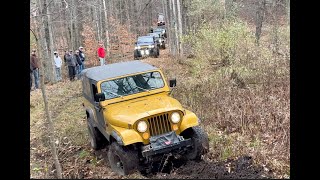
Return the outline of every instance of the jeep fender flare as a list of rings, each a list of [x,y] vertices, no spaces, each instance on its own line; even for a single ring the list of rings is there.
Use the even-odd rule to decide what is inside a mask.
[[[111,125],[110,125],[113,129],[111,135],[120,145],[124,145],[124,146],[140,142],[143,142],[143,140],[139,133],[132,129],[122,128],[124,127],[119,127]]]
[[[186,114],[183,117],[182,121],[180,125],[180,131],[182,132],[187,129],[191,127],[198,126],[199,124],[199,120],[198,118],[193,112],[186,110]]]
[[[110,142],[110,135],[107,133],[106,132],[104,128],[98,124],[96,122],[93,118],[95,118],[93,109],[91,107],[87,107],[86,110],[88,124],[89,122],[93,127],[98,129],[103,136]],[[114,138],[117,140],[117,139],[115,136]]]
[[[87,120],[89,122],[95,127],[97,126],[95,122],[94,123],[94,119],[91,119],[95,117],[94,114],[94,113],[92,109],[93,108],[87,107],[84,109],[86,110]]]

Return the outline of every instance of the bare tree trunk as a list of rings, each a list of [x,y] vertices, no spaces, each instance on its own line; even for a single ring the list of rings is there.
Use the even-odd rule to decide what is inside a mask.
[[[287,0],[287,7],[286,5],[287,9],[287,17],[288,25],[290,25],[290,0]]]
[[[181,33],[186,34],[188,28],[187,21],[187,11],[188,13],[187,9],[187,5],[185,4],[187,4],[187,0],[182,0],[181,2],[182,10],[183,14],[182,12],[182,25],[183,29],[182,27],[183,32]]]
[[[165,7],[164,0],[161,0],[162,12],[163,13],[165,17],[165,21],[166,21],[167,15],[165,9]]]
[[[104,43],[104,44],[106,48],[106,42],[104,40],[105,36],[104,31],[102,19],[101,15],[102,13],[101,11],[100,0],[98,0],[97,4],[96,8],[97,6],[97,13],[98,11],[97,16],[99,24],[100,34],[101,39]]]
[[[43,56],[44,57],[42,53],[42,49],[41,45],[36,34],[34,34],[35,40],[36,38],[37,47],[39,55],[38,57],[40,62],[40,68],[39,68],[41,72],[40,75],[40,87],[41,89],[44,102],[46,115],[47,118],[46,119],[45,126],[48,130],[48,135],[50,143],[51,150],[57,172],[57,177],[60,179],[62,179],[62,169],[59,161],[57,152],[56,147],[54,141],[54,130],[53,125],[49,111],[48,103],[45,89],[44,76],[43,76],[45,72],[44,69],[44,61],[45,63]],[[36,30],[39,35],[39,37],[42,41],[43,39],[42,45],[46,45],[45,38],[43,38],[42,33],[39,31],[44,28],[42,28],[37,26],[36,22],[35,24],[36,26]],[[40,6],[40,2],[38,0],[38,2]]]
[[[272,5],[272,17],[273,29],[272,27],[273,35],[273,42],[272,42],[274,47],[273,52],[278,53],[279,53],[279,46],[278,29],[278,19],[279,15],[278,17],[279,7],[279,0],[273,0]]]
[[[40,8],[41,12],[39,15],[41,18],[41,20],[39,22],[44,26],[39,30],[43,31],[44,36],[45,38],[43,42],[44,51],[45,57],[46,60],[44,65],[46,70],[45,77],[49,82],[55,82],[55,71],[54,67],[53,58],[51,58],[51,54],[53,54],[52,48],[53,44],[52,39],[52,33],[51,26],[49,26],[50,15],[49,14],[49,9],[47,5],[47,1],[42,1],[38,0],[39,10]]]
[[[130,10],[130,6],[128,0],[125,0],[126,7],[125,5],[126,9],[126,13],[127,19],[128,29],[130,33],[131,31],[131,19],[129,14]]]
[[[256,14],[256,31],[255,35],[256,39],[256,43],[259,47],[259,42],[262,30],[262,25],[264,17],[265,12],[266,0],[259,0],[258,2],[258,6]]]
[[[78,21],[77,6],[75,2],[75,0],[72,0],[73,7],[72,8],[73,14],[72,12],[73,16],[72,19],[73,23],[74,37],[74,45],[73,49],[78,49],[79,45],[80,47],[79,40],[79,34]]]
[[[226,16],[226,10],[225,3],[226,5],[226,0],[219,0],[220,2],[220,14],[222,17],[223,20]]]
[[[74,36],[75,38],[74,33],[74,31],[73,26],[74,28],[73,21],[73,12],[72,8],[74,8],[73,5],[73,1],[71,1],[71,3],[68,8],[69,12],[70,10],[69,15],[69,19],[70,23],[69,26],[69,30],[71,45],[71,47],[72,51],[75,46],[74,41],[75,43]]]
[[[137,34],[138,34],[138,30],[140,23],[138,23],[136,22],[138,14],[136,2],[138,2],[136,0],[131,2],[133,2],[133,20],[134,18],[133,24],[134,22],[133,27],[133,31]]]
[[[169,12],[168,10],[170,20],[169,24],[170,26],[169,30],[170,34],[169,32],[170,38],[169,37],[170,41],[170,48],[173,56],[174,55],[176,54],[176,48],[175,44],[176,40],[175,39],[174,24],[174,17],[172,11],[173,13],[172,8],[172,0],[168,0],[168,2],[167,2],[169,5]]]
[[[181,7],[180,0],[177,0],[177,4],[178,16],[179,32],[179,55],[182,56],[183,56],[183,47],[182,42],[181,38],[182,40],[182,34],[183,36],[182,31],[182,20],[181,11]]]
[[[110,46],[109,41],[110,43],[109,38],[109,31],[108,16],[106,6],[106,0],[103,0],[104,13],[105,17],[105,21],[106,27],[105,26],[106,30],[106,42],[107,46],[106,44],[107,57],[109,57],[110,53]]]
[[[48,61],[51,67],[51,82],[55,83],[57,81],[56,77],[56,73],[55,64],[53,58],[54,47],[53,38],[53,34],[51,18],[49,5],[48,7],[47,5],[48,21],[48,25],[49,41],[49,49],[48,47],[49,52],[48,55],[49,53]],[[48,1],[48,0],[46,0],[46,4],[50,3]]]
[[[153,26],[153,20],[154,18],[153,13],[153,9],[152,4],[153,6],[152,0],[151,3],[149,5],[149,10],[150,14],[149,19],[150,26]]]
[[[122,11],[123,11],[122,8],[122,0],[119,0],[119,14],[120,24],[123,24]]]
[[[101,37],[100,30],[99,22],[97,8],[99,7],[95,7],[94,9],[94,13],[96,25],[97,33],[98,41],[101,42],[102,41]]]
[[[178,32],[177,26],[177,22],[176,18],[177,20],[176,11],[175,0],[172,0],[173,13],[174,21],[173,19],[174,26],[175,42],[175,47],[176,51],[175,56],[179,53],[179,47]]]

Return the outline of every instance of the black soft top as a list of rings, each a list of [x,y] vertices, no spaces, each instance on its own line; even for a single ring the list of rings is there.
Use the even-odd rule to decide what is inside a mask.
[[[133,61],[128,61],[117,63],[109,64],[101,66],[98,66],[90,68],[85,69],[82,71],[82,75],[96,81],[104,80],[120,76],[132,74],[142,72],[159,69],[149,64],[141,62],[140,60],[135,60]]]

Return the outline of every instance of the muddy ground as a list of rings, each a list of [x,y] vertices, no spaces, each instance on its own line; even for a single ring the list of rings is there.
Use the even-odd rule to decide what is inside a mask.
[[[158,163],[155,164],[150,174],[143,174],[139,172],[135,172],[134,174],[127,176],[121,176],[114,173],[111,169],[107,159],[107,155],[108,147],[102,150],[96,151],[91,150],[90,146],[88,143],[86,147],[72,146],[65,148],[63,152],[59,152],[63,171],[63,177],[66,178],[88,179],[95,178],[119,178],[123,179],[130,178],[170,179],[250,179],[273,178],[272,171],[265,167],[253,164],[253,158],[249,156],[242,156],[235,159],[228,159],[224,161],[216,161],[210,152],[204,156],[202,160],[197,162],[193,161],[187,161],[179,159],[169,159],[165,165]],[[36,161],[44,161],[46,157],[50,156],[50,152],[48,150],[47,152],[35,154]],[[43,175],[49,178],[57,177],[55,175],[54,165],[51,164],[47,175]]]

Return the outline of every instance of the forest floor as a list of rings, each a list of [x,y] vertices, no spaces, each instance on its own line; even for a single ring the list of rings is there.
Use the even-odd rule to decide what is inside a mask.
[[[47,94],[56,136],[58,139],[56,143],[58,149],[59,159],[62,166],[63,174],[63,178],[83,178],[87,179],[92,178],[110,178],[115,179],[120,178],[124,179],[129,178],[152,178],[161,179],[165,178],[184,179],[205,178],[209,179],[258,178],[289,178],[290,174],[288,161],[282,161],[275,158],[275,163],[261,163],[255,155],[268,145],[260,141],[252,145],[250,138],[242,136],[238,133],[234,133],[228,134],[224,131],[217,129],[210,129],[204,125],[201,125],[209,135],[210,145],[210,152],[204,156],[203,161],[199,162],[188,161],[190,162],[174,161],[162,171],[155,172],[147,176],[144,176],[137,172],[128,176],[120,176],[111,171],[110,166],[106,160],[106,153],[108,148],[98,151],[93,151],[89,145],[86,123],[86,116],[81,104],[82,102],[81,82],[79,80],[72,82],[66,81],[46,86]],[[30,102],[30,178],[55,178],[54,167],[44,125],[44,107],[41,90],[31,91]],[[182,76],[189,76],[186,65],[178,63],[168,55],[168,50],[162,50],[159,58],[149,58],[141,60],[161,68],[167,76],[166,79]],[[215,149],[218,143],[223,141],[236,142],[232,146],[243,143],[238,148],[246,148],[251,150],[246,151],[242,151],[234,156],[226,154],[231,152],[225,150],[220,153],[221,149]],[[173,97],[179,91],[173,93]],[[177,85],[183,83],[178,81]]]

